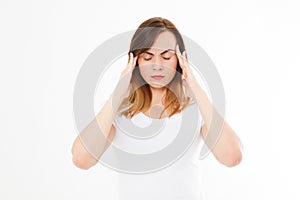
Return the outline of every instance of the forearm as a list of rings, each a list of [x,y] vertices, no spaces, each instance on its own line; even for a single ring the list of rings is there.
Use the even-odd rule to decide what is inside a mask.
[[[242,146],[241,142],[239,138],[235,132],[218,112],[208,98],[206,94],[199,84],[195,84],[193,88],[194,94],[196,100],[203,119],[204,120],[204,124],[201,131],[203,139],[207,145],[212,151],[215,156],[219,161],[227,166],[235,166],[241,161],[242,157]]]
[[[188,90],[186,91],[192,90],[190,94],[196,101],[204,123],[200,129],[200,133],[205,142],[209,148],[220,162],[228,166],[233,166],[240,162],[242,157],[241,150],[241,143],[238,137],[233,130],[218,112],[217,110],[210,101],[204,90],[202,89],[194,75],[187,60],[186,51],[181,54],[177,45],[177,53],[180,64],[183,71],[183,77],[184,75],[183,83]]]
[[[96,119],[101,129],[101,131],[105,136],[107,139],[108,133],[109,133],[118,108],[119,108],[121,101],[121,97],[111,95],[104,105],[103,107],[96,116],[95,121]]]
[[[202,88],[197,82],[193,82],[193,84],[191,87],[191,88],[193,92],[193,97],[197,103],[198,107],[205,125],[208,127],[210,127],[213,116],[214,115],[216,115],[216,110],[213,106],[204,90]]]
[[[120,100],[116,96],[117,102],[113,101],[113,96],[112,94],[105,103],[99,112],[95,117],[88,125],[85,129],[82,130],[76,139],[81,141],[75,141],[72,150],[73,156],[75,156],[77,160],[79,160],[82,162],[88,162],[92,160],[98,160],[104,152],[111,129],[115,114],[117,109],[120,104]]]
[[[213,149],[216,144],[217,140],[219,140],[221,134],[226,134],[222,132],[224,131],[224,129],[227,125],[223,117],[219,114],[217,110],[213,105],[205,92],[198,83],[194,83],[193,86],[193,93],[202,117],[204,124],[201,131],[202,137],[210,149]],[[227,140],[222,143],[227,144]],[[233,135],[235,134],[230,134]]]

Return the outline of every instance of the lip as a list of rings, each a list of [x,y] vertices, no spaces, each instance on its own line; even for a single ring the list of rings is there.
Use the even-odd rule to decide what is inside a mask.
[[[165,77],[161,75],[154,75],[152,76],[151,77],[156,80],[159,80]]]

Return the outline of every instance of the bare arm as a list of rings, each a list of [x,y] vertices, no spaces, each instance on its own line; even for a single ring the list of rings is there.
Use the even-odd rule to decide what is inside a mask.
[[[216,159],[221,163],[227,166],[228,167],[232,167],[237,165],[241,162],[242,158],[242,146],[241,142],[239,138],[232,128],[230,127],[226,121],[224,121],[224,124],[220,134],[218,137],[213,136],[208,133],[208,126],[204,124],[202,127],[201,134],[204,139],[206,144],[208,145]],[[210,130],[213,132],[213,128]]]
[[[115,107],[112,104],[112,95],[111,95],[93,121],[84,129],[82,131],[77,137],[74,142],[71,150],[73,157],[73,163],[78,167],[82,169],[88,169],[96,164],[111,142],[114,136],[115,128],[112,123],[113,123],[114,117],[116,112],[116,108],[120,105],[120,101],[118,102],[114,102]],[[120,99],[119,97],[114,99]]]
[[[133,57],[133,53],[130,52],[129,60],[126,68],[122,72],[120,78],[116,87],[111,95],[95,118],[79,135],[75,140],[72,147],[73,163],[78,167],[82,169],[88,169],[96,164],[102,155],[110,144],[113,139],[115,132],[115,128],[113,124],[114,117],[124,98],[128,96],[130,91],[130,86],[129,88],[132,72],[136,66],[136,61],[138,57]]]
[[[209,100],[206,94],[200,86],[197,84],[193,87],[195,87],[195,97],[197,101],[199,109],[201,113],[204,120],[204,123],[202,127],[201,132],[202,137],[207,145],[211,150],[216,159],[221,163],[227,166],[227,167],[231,167],[235,166],[241,162],[242,158],[242,146],[241,142],[239,138],[235,132],[216,110]],[[214,121],[212,123],[212,117],[214,117]],[[222,124],[221,130],[218,130]]]
[[[176,49],[176,54],[179,60],[180,65],[183,71],[183,75],[185,79],[181,82],[186,86],[187,90],[187,95],[192,96],[197,102],[198,107],[201,113],[204,123],[201,129],[201,135],[207,145],[214,155],[217,160],[221,163],[229,167],[232,167],[240,163],[242,159],[242,145],[240,139],[234,131],[222,117],[214,107],[208,98],[204,90],[202,89],[194,75],[189,64],[185,50],[181,53],[177,44]]]

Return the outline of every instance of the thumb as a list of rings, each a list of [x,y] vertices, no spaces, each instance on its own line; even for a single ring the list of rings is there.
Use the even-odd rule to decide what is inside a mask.
[[[182,79],[182,84],[184,88],[186,94],[187,94],[189,89],[188,86],[188,85],[185,79]]]
[[[182,79],[182,83],[184,87],[185,93],[187,96],[188,97],[193,97],[193,94],[190,87],[189,86],[186,80],[184,79]]]
[[[188,85],[185,79],[182,79],[182,82],[183,86],[188,87]]]

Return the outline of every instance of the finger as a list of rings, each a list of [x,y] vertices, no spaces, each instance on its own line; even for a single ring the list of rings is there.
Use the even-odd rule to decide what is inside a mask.
[[[183,53],[183,62],[185,67],[188,66],[187,56],[186,53],[186,49]]]
[[[186,82],[186,80],[184,79],[182,79],[182,83],[185,87],[187,85]]]
[[[129,64],[132,64],[133,59],[132,61],[133,55],[132,51],[131,53],[130,51]]]
[[[184,65],[189,68],[190,67],[189,64],[187,57],[186,49],[183,53],[183,55]]]
[[[185,58],[187,58],[187,53],[185,49],[184,54]]]
[[[183,63],[182,56],[180,52],[178,44],[176,46],[176,54],[178,58],[180,65],[184,64]]]
[[[189,88],[187,83],[185,79],[184,80],[183,78],[182,83],[185,89],[185,94],[189,97],[190,96],[189,92]]]
[[[187,62],[187,57],[186,50],[184,50],[183,54],[182,52],[182,57],[185,63]]]
[[[184,56],[180,53],[179,46],[177,43],[176,48],[176,54],[178,58],[180,66],[182,69],[183,76],[186,77],[186,61],[184,60]]]
[[[135,61],[138,59],[138,55],[137,55],[134,57]]]
[[[131,71],[133,61],[132,56],[133,58],[133,53],[131,52],[129,52],[129,58],[126,68],[122,71],[121,76],[123,76],[129,72]]]
[[[136,57],[133,57],[133,53],[131,51],[130,56],[130,62],[128,64],[128,70],[131,71],[134,69],[136,62],[137,55]]]
[[[182,70],[182,76],[185,78],[187,78],[186,71],[184,70]]]
[[[131,66],[132,62],[131,55],[131,53],[129,53],[129,58],[126,69],[124,70],[128,71],[128,70]]]
[[[178,43],[176,46],[176,54],[180,56],[181,56],[181,52],[180,51]]]
[[[131,68],[133,71],[135,67],[137,62],[138,56],[135,56],[133,60],[133,62]]]
[[[185,50],[182,55],[183,55],[183,59],[186,60],[187,60],[186,50]]]

